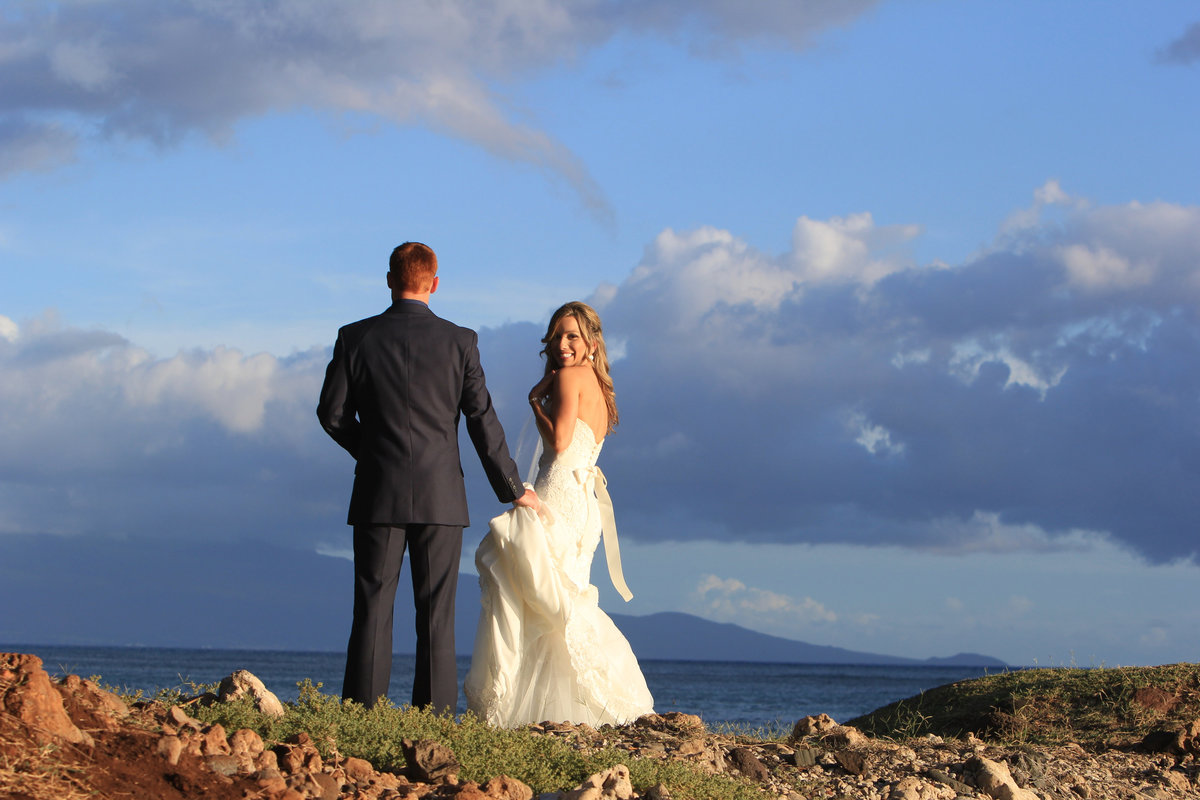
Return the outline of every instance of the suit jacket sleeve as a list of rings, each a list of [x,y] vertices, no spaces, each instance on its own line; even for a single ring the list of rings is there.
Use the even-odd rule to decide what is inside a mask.
[[[343,343],[343,335],[340,330],[327,370],[317,410],[317,415],[324,430],[357,460],[361,435],[361,427],[349,379],[349,365],[347,361],[346,348]]]
[[[476,450],[492,488],[500,502],[509,503],[520,497],[525,491],[518,469],[508,450],[504,433],[494,409],[486,384],[477,344],[477,335],[473,333],[465,354],[465,369],[460,409],[464,415],[468,434]]]

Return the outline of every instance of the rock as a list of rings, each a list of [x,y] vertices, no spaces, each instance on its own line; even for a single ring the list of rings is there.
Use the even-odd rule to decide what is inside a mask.
[[[941,770],[937,769],[930,769],[925,774],[932,780],[944,784],[952,789],[958,794],[966,794],[971,791],[971,787],[963,782],[958,780]]]
[[[353,757],[348,757],[342,764],[343,771],[347,778],[356,783],[365,783],[371,780],[375,775],[375,771],[370,763],[362,759]]]
[[[285,780],[278,772],[272,773],[265,771],[255,776],[256,784],[267,796],[275,796],[284,793],[288,788]]]
[[[486,796],[495,800],[531,800],[533,796],[532,789],[521,781],[506,775],[500,775],[492,778],[482,787]]]
[[[1186,774],[1176,769],[1170,769],[1161,773],[1162,782],[1167,786],[1180,792],[1188,793],[1192,791],[1194,787],[1191,781]]]
[[[819,735],[839,726],[836,722],[826,714],[822,713],[814,716],[810,715],[803,718],[794,725],[791,738],[798,741],[808,736]]]
[[[238,758],[230,754],[217,754],[208,756],[205,760],[208,767],[215,772],[227,776],[232,776],[238,774],[240,765]]]
[[[892,788],[892,792],[888,792],[888,800],[925,800],[925,794],[923,791],[925,784],[911,776],[900,778],[900,782],[895,784]]]
[[[219,724],[214,724],[204,731],[201,743],[201,753],[206,756],[231,754],[231,749],[224,728]]]
[[[801,746],[796,748],[790,756],[791,763],[798,768],[807,768],[816,766],[819,751],[814,748]]]
[[[173,766],[177,764],[183,751],[183,745],[178,736],[172,735],[164,735],[158,740],[157,750],[160,755],[164,756],[168,764]]]
[[[851,748],[859,746],[867,741],[867,737],[857,729],[849,726],[836,726],[821,735],[820,739],[823,744],[831,748]]]
[[[289,737],[282,743],[273,748],[277,761],[279,771],[287,775],[293,775],[308,771],[320,771],[322,767],[322,760],[319,752],[307,733],[302,732]]]
[[[57,689],[63,698],[65,707],[70,717],[78,724],[82,723],[86,728],[112,730],[118,728],[130,715],[129,706],[115,694],[103,689],[94,681],[83,679],[75,675],[69,675],[57,682]]]
[[[255,758],[264,751],[264,744],[258,733],[249,729],[240,729],[229,737],[229,745],[231,753],[238,755],[245,754]]]
[[[834,756],[838,764],[849,773],[856,776],[862,776],[866,773],[867,767],[867,758],[861,753],[850,751],[838,751]]]
[[[1200,720],[1195,720],[1186,725],[1169,727],[1152,731],[1144,736],[1138,747],[1144,752],[1165,754],[1173,758],[1176,765],[1189,755],[1196,756],[1200,755]]]
[[[0,709],[18,719],[34,739],[41,744],[63,743],[93,745],[92,737],[77,726],[68,714],[61,694],[55,689],[43,667],[41,659],[33,655],[2,652],[0,656]]]
[[[728,762],[740,773],[757,782],[764,782],[769,779],[770,773],[760,759],[749,749],[745,747],[735,747],[728,754]]]
[[[402,743],[402,750],[407,766],[406,773],[410,779],[426,783],[436,783],[453,782],[461,768],[453,752],[442,744],[431,740],[418,740],[414,742],[406,739]]]
[[[218,701],[223,702],[230,702],[246,695],[251,696],[257,709],[265,715],[276,718],[284,717],[285,711],[283,706],[276,696],[266,688],[262,681],[250,672],[244,669],[235,671],[220,682],[218,689]]]
[[[1007,766],[1002,762],[993,761],[985,757],[976,755],[964,765],[964,772],[967,777],[966,783],[975,787],[996,800],[1041,800],[1035,792],[1018,787]]]
[[[577,788],[562,795],[562,800],[633,800],[635,796],[630,779],[629,768],[622,764],[618,764],[611,768],[591,776]]]
[[[315,796],[321,800],[338,800],[340,793],[340,785],[330,773],[318,772],[311,775],[314,782],[319,788],[319,793]]]
[[[176,728],[181,730],[187,728],[198,731],[203,727],[199,720],[192,717],[177,706],[172,706],[168,711],[167,718]]]

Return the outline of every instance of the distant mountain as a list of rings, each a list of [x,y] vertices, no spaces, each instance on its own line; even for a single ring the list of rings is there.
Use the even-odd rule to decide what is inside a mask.
[[[691,660],[711,660],[820,664],[967,666],[1005,667],[1004,662],[988,656],[966,653],[944,658],[914,659],[813,644],[760,633],[729,623],[717,623],[684,613],[665,612],[638,617],[612,614],[614,621],[630,641],[635,653],[642,659]]]
[[[251,542],[219,546],[188,542],[11,535],[0,537],[0,606],[10,611],[0,616],[0,645],[21,643],[277,650],[337,651],[344,649],[350,621],[353,571],[349,560]],[[789,640],[681,613],[666,612],[644,616],[612,615],[640,659],[705,660],[831,664],[924,664],[950,666],[1005,666],[999,659],[973,654],[917,660]],[[477,577],[460,575],[456,614],[456,645],[459,653],[471,652],[481,603]],[[401,577],[394,643],[395,652],[410,653],[415,649],[408,575]]]

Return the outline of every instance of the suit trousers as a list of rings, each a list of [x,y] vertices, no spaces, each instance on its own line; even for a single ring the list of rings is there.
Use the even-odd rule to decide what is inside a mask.
[[[388,692],[392,662],[393,614],[397,587],[405,550],[409,548],[416,621],[416,664],[412,698],[413,707],[433,706],[434,711],[457,710],[458,686],[454,628],[455,599],[462,544],[462,527],[412,524],[401,526],[354,525],[353,534],[355,581],[352,630],[349,639],[342,696],[370,707]]]

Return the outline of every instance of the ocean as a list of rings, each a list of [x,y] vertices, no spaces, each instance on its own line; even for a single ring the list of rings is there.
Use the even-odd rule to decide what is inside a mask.
[[[710,727],[727,723],[741,726],[787,728],[803,716],[825,713],[840,723],[934,687],[987,674],[984,667],[827,665],[704,661],[642,660],[641,665],[659,713],[678,711],[699,715]],[[323,685],[322,692],[339,695],[345,656],[340,652],[302,652],[194,649],[27,645],[0,645],[0,651],[37,654],[52,677],[70,674],[98,678],[103,685],[125,690],[141,690],[152,695],[156,690],[215,683],[239,668],[251,671],[284,702],[298,698],[297,684],[307,679]],[[413,656],[395,655],[389,698],[399,706],[409,700],[413,670]],[[469,656],[458,662],[460,686],[469,666]],[[460,692],[460,713],[466,709]]]

